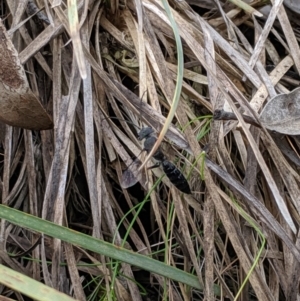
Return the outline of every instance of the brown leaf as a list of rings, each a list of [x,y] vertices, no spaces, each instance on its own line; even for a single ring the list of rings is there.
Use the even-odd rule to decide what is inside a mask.
[[[52,128],[53,124],[51,119],[37,98],[30,89],[23,66],[22,66],[18,57],[18,53],[12,43],[2,22],[0,22],[0,93],[1,97],[0,106],[0,120],[5,123],[17,127],[35,130],[43,130]]]
[[[287,94],[281,94],[276,96],[270,100],[264,108],[259,118],[263,126],[270,130],[273,130],[280,133],[291,135],[300,135],[300,88],[298,88]]]

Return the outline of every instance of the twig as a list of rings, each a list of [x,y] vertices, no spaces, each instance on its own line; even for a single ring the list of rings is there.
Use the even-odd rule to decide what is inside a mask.
[[[216,120],[238,120],[234,113],[225,111],[223,110],[215,110],[214,112],[213,119]],[[261,125],[258,123],[251,117],[247,115],[242,115],[243,118],[245,122],[255,126],[261,128]]]

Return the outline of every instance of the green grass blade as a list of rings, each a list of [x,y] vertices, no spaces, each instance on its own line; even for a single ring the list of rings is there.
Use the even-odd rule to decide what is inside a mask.
[[[0,264],[0,283],[31,298],[35,300],[44,301],[72,301],[76,300],[69,296],[43,284],[31,278],[13,270]]]
[[[183,283],[195,288],[202,290],[202,286],[198,282],[197,277],[180,270],[174,267],[167,265],[162,262],[152,259],[143,255],[134,253],[126,249],[113,245],[109,243],[61,226],[8,207],[0,204],[0,218],[6,219],[8,221],[21,227],[24,227],[62,240],[89,250],[138,267],[143,269]],[[217,288],[215,293],[218,294]]]

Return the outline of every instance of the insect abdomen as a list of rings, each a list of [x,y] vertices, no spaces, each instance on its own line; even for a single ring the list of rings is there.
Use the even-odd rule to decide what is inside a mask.
[[[162,166],[165,173],[170,180],[173,185],[179,190],[187,194],[191,194],[191,191],[189,185],[187,181],[183,175],[180,171],[175,165],[170,162],[166,160],[165,159],[162,163]]]

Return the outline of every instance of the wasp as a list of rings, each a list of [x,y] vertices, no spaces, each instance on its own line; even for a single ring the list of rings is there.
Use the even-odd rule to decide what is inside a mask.
[[[172,163],[168,161],[166,157],[159,147],[158,150],[154,153],[153,157],[158,163],[148,168],[150,169],[162,166],[163,170],[170,181],[176,188],[182,192],[188,194],[192,194],[188,183],[186,179],[179,169]],[[127,188],[134,185],[139,181],[139,177],[137,174],[139,170],[139,167],[141,164],[140,160],[136,159],[122,174],[122,180],[121,184],[123,188]],[[157,138],[153,128],[149,127],[143,127],[138,134],[138,140],[144,140],[144,146],[142,151],[149,153],[152,149],[157,140]]]

